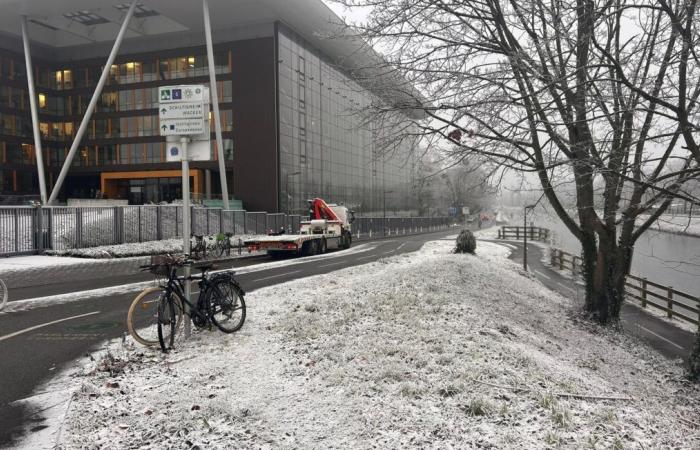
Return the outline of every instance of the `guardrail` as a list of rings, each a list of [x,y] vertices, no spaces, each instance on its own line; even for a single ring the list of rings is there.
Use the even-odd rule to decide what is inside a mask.
[[[526,234],[528,239],[532,240],[545,241],[549,240],[550,230],[545,228],[531,226],[527,227],[521,226],[502,226],[498,231],[498,239],[515,239],[517,240],[522,239]]]
[[[678,317],[695,325],[700,321],[700,298],[654,282],[650,281],[643,277],[628,274],[626,281],[626,299],[630,298],[639,301],[643,308],[652,307],[665,312],[668,318]],[[572,275],[576,276],[581,274],[582,260],[579,256],[574,255],[552,247],[550,251],[550,262],[552,266],[561,270],[571,271]]]
[[[646,279],[632,275],[627,275],[626,287],[635,291],[634,294],[628,291],[626,292],[626,296],[640,301],[643,308],[649,306],[665,312],[668,318],[678,317],[697,326],[700,319],[700,298],[688,294],[674,289],[669,286],[664,286]],[[685,300],[679,302],[679,298]]]
[[[0,207],[0,256],[7,256],[39,253],[47,249],[60,250],[152,241],[182,237],[182,205],[142,205],[137,206],[83,207]],[[279,231],[282,227],[289,233],[299,233],[301,216],[281,213],[251,212],[240,210],[224,210],[220,208],[206,208],[193,206],[191,212],[191,229],[193,235],[214,235],[220,233],[231,233],[235,235],[254,234],[266,234],[268,230]],[[448,217],[408,218],[360,217],[353,223],[353,237],[357,239],[435,231],[447,228],[454,220]]]

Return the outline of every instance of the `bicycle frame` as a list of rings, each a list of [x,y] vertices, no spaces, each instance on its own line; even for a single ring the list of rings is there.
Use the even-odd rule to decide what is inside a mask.
[[[204,313],[202,313],[196,305],[200,304],[200,299],[202,299],[204,295],[208,295],[208,289],[201,289],[202,281],[200,281],[200,290],[196,304],[191,303],[186,297],[183,281],[184,281],[184,277],[177,277],[177,268],[173,268],[170,276],[165,286],[163,286],[166,291],[166,295],[171,294],[177,295],[183,303],[183,313],[189,315],[191,318],[194,315],[208,322],[209,320],[208,316]],[[201,276],[191,276],[189,280],[204,280],[204,274]]]

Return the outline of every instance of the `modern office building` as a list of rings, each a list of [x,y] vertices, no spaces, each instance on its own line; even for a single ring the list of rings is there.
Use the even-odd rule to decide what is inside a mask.
[[[406,148],[387,156],[377,147],[377,135],[383,131],[366,123],[358,112],[374,99],[361,81],[350,78],[347,66],[363,67],[373,62],[351,39],[326,39],[340,20],[321,0],[209,0],[214,56],[221,120],[224,163],[230,196],[242,201],[247,210],[303,212],[306,199],[319,196],[333,202],[342,202],[366,212],[374,211],[412,209],[413,154]],[[136,7],[103,89],[57,197],[60,202],[70,198],[93,198],[122,199],[134,204],[181,199],[181,171],[179,162],[165,162],[166,140],[159,135],[158,86],[178,84],[210,84],[201,0],[141,0]],[[52,192],[131,3],[124,0],[0,0],[0,177],[0,199],[10,201],[27,196],[38,198],[39,183],[21,25],[24,16],[31,57],[47,191]],[[212,161],[192,161],[190,168],[190,185],[195,196],[216,198],[221,195],[218,154],[214,130],[216,116],[212,115]]]

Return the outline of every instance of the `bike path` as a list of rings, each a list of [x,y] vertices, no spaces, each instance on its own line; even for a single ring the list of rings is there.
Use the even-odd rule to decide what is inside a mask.
[[[0,447],[10,445],[25,433],[31,433],[32,428],[41,427],[45,412],[34,413],[25,409],[19,401],[37,393],[36,389],[47,379],[81,356],[96,348],[106,340],[126,334],[126,311],[137,292],[130,292],[9,313],[0,313],[0,372],[3,376],[3,381],[0,385]],[[456,228],[435,233],[389,237],[385,239],[359,242],[355,245],[370,244],[374,247],[366,251],[344,254],[340,251],[337,257],[305,262],[303,257],[287,265],[237,275],[242,287],[249,292],[257,289],[300,278],[332,272],[336,270],[375,261],[385,257],[417,251],[425,242],[456,234]],[[62,286],[71,281],[63,281],[56,284]],[[97,287],[106,285],[95,280]],[[56,323],[51,322],[67,318],[68,320]],[[146,280],[153,278],[146,275]]]
[[[695,337],[693,333],[670,324],[664,320],[628,303],[624,303],[621,312],[621,320],[623,328],[643,340],[660,353],[670,359],[679,359],[686,360],[691,353]],[[528,270],[543,284],[550,289],[568,298],[579,300],[582,305],[585,297],[584,286],[578,282],[566,277],[542,262],[544,254],[543,249],[535,244],[528,244]],[[523,243],[518,241],[491,240],[493,242],[507,244],[515,248],[509,258],[522,264],[523,256]]]

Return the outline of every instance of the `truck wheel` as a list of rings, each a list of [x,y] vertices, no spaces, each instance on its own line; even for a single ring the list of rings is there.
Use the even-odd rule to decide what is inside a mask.
[[[327,250],[327,242],[325,238],[323,238],[320,242],[320,248],[318,253],[321,254],[325,254]]]
[[[311,255],[312,246],[313,242],[309,241],[302,243],[301,252],[301,256],[305,257]]]
[[[341,243],[342,241],[341,248],[344,249],[349,249],[351,245],[352,239],[352,238],[351,234],[347,232],[343,232],[342,238]]]

